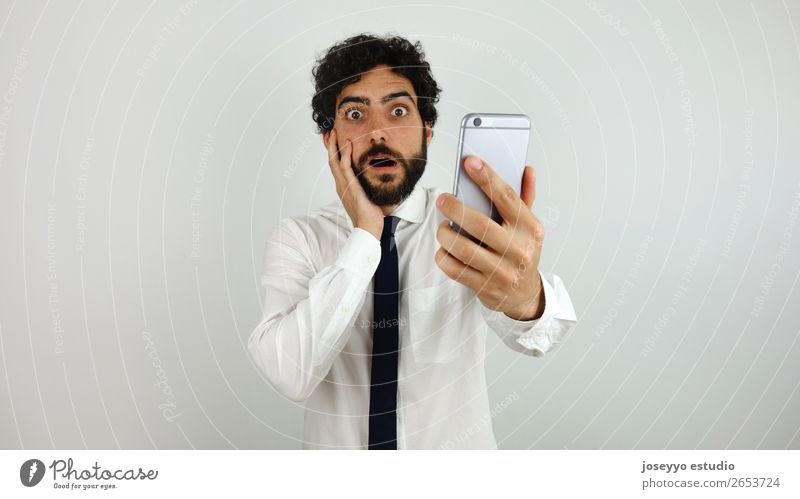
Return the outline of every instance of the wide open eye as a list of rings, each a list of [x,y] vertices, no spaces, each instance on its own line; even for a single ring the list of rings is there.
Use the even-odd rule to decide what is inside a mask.
[[[398,106],[400,105],[393,107],[391,111],[391,115],[394,117],[402,117],[408,115],[408,110],[403,106]]]
[[[357,120],[361,118],[362,117],[362,113],[359,109],[355,108],[351,108],[345,111],[345,115],[348,119],[353,120]]]

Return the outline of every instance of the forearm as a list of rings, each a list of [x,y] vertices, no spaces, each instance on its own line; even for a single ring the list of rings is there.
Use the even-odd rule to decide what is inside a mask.
[[[370,281],[380,258],[380,247],[372,236],[357,228],[352,233],[335,263],[322,269],[302,286],[306,294],[298,300],[287,293],[282,284],[293,276],[266,277],[265,288],[266,293],[263,319],[250,336],[248,347],[257,364],[277,390],[292,400],[300,401],[306,399],[328,373],[335,359],[348,341],[355,317],[363,304]]]

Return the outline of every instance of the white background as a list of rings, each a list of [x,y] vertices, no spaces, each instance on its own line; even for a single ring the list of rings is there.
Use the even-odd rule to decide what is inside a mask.
[[[548,228],[541,267],[563,277],[575,305],[580,324],[555,351],[541,359],[522,358],[490,337],[486,367],[500,448],[702,448],[767,449],[800,448],[800,353],[797,279],[800,275],[800,148],[800,56],[797,2],[657,2],[653,1],[404,3],[348,2],[192,2],[0,1],[0,448],[300,448],[303,408],[276,394],[252,363],[244,344],[262,312],[259,279],[265,237],[281,218],[305,213],[336,198],[324,151],[310,117],[313,59],[337,40],[362,31],[393,32],[421,41],[444,93],[423,185],[451,189],[458,122],[465,112],[525,112],[535,125],[528,160],[539,170],[535,211]]]

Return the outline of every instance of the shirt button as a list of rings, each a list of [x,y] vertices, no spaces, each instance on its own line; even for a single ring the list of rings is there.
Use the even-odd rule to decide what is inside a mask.
[[[368,261],[370,264],[374,264],[377,260],[375,256],[370,256],[368,257]]]

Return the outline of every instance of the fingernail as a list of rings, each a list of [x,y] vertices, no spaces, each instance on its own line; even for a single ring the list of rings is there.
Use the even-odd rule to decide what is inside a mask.
[[[481,161],[477,158],[473,157],[468,157],[465,162],[465,165],[475,171],[479,171],[482,167],[483,166]]]
[[[436,204],[439,207],[441,207],[444,201],[444,194],[441,194],[441,195],[437,197]]]

